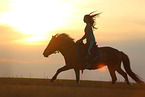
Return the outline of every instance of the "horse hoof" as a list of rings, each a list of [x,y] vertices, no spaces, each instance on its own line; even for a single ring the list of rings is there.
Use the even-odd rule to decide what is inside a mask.
[[[115,83],[117,80],[118,79],[113,79],[112,82],[112,84],[116,84]]]
[[[52,79],[51,78],[50,83],[53,83],[55,81]]]
[[[132,86],[132,84],[128,83],[127,84],[127,85]]]
[[[113,85],[116,83],[111,83]]]
[[[77,84],[80,84],[80,81],[77,81]]]

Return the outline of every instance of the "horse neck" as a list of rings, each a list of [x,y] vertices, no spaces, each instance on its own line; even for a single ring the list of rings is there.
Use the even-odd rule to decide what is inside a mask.
[[[68,53],[71,51],[72,51],[75,46],[75,42],[71,41],[63,41],[63,42],[59,50],[62,54],[64,57],[70,54]]]

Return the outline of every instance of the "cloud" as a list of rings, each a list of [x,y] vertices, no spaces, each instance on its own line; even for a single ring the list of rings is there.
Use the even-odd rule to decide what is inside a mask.
[[[10,11],[11,5],[10,6],[11,2],[8,0],[0,0],[0,13]]]
[[[141,26],[145,26],[145,21],[143,20],[137,20],[135,21],[132,22]]]
[[[18,31],[16,31],[18,30],[13,27],[8,25],[2,24],[0,24],[0,34],[1,32],[0,39],[0,43],[10,42],[11,41],[20,39],[26,37]]]
[[[33,64],[44,63],[44,60],[39,59],[41,60],[34,60],[36,59],[30,60],[23,60],[11,58],[12,59],[6,58],[0,58],[0,63],[3,64],[9,63],[10,64],[11,63],[12,64],[16,63],[14,64],[19,64],[28,65]]]
[[[1,58],[0,61],[0,63],[4,63],[2,64],[10,63],[8,64],[12,63],[23,64],[28,64],[29,62],[30,61],[19,60],[15,59],[11,59]]]

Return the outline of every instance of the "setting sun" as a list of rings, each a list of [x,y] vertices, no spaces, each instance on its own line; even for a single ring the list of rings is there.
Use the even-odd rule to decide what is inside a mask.
[[[43,40],[42,36],[44,36],[51,31],[58,29],[63,26],[66,25],[66,18],[70,15],[69,11],[71,7],[69,6],[64,2],[60,2],[59,0],[55,1],[52,0],[51,2],[48,0],[13,0],[9,0],[13,3],[10,4],[10,11],[5,13],[2,13],[1,21],[2,23],[10,25],[14,27],[19,31],[24,34],[28,35],[32,35],[35,37],[28,38],[23,40],[30,41],[37,41],[37,39],[39,40]],[[39,35],[39,39],[38,37]],[[40,37],[41,35],[41,39]]]

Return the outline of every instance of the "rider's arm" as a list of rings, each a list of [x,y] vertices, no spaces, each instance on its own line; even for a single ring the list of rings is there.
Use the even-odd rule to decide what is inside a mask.
[[[79,40],[82,41],[88,36],[89,31],[89,27],[86,27],[85,31],[85,35]]]

